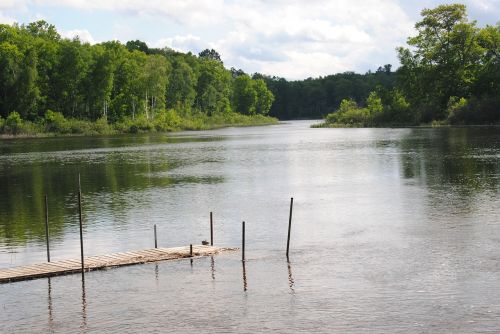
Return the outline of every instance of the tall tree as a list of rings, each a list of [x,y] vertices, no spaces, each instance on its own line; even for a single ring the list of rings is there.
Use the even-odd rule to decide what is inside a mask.
[[[257,114],[267,115],[269,112],[271,107],[274,100],[274,96],[270,90],[267,87],[265,83],[262,79],[254,80],[254,87],[257,97],[255,105],[255,110]]]
[[[197,91],[196,103],[198,108],[209,115],[219,112],[226,112],[230,111],[231,80],[231,76],[227,70],[223,67],[221,63],[211,59],[205,59],[201,61],[200,70],[200,74],[197,81],[196,93]]]
[[[40,97],[40,93],[37,84],[38,75],[37,68],[37,54],[35,49],[29,49],[25,53],[18,81],[17,91],[18,97],[18,111],[22,118],[32,120],[36,119],[38,110],[38,104]]]
[[[408,39],[408,43],[413,49],[399,48],[398,53],[402,66],[400,70],[401,76],[401,84],[406,94],[412,97],[412,102],[415,106],[424,102],[423,113],[423,121],[446,118],[446,106],[451,96],[469,97],[471,84],[475,79],[479,66],[479,61],[482,51],[478,44],[477,38],[479,30],[474,22],[468,22],[465,5],[457,4],[450,5],[441,5],[433,9],[424,9],[421,14],[423,19],[415,25],[419,35]]]
[[[256,109],[257,93],[252,82],[252,79],[247,75],[242,75],[234,79],[233,98],[233,109],[242,114],[251,115],[256,113]]]
[[[81,45],[79,40],[63,40],[60,45],[58,60],[54,74],[53,81],[53,91],[56,110],[63,113],[67,117],[76,117],[79,104],[79,89],[82,83],[83,78],[88,74],[88,58],[86,57],[85,50]]]
[[[177,60],[170,75],[169,84],[167,92],[167,107],[174,108],[182,112],[189,112],[194,102],[196,96],[196,92],[194,88],[196,83],[196,79],[192,69],[187,63],[182,60]]]
[[[145,96],[147,105],[146,106],[147,117],[150,117],[154,119],[155,111],[160,110],[165,108],[166,89],[168,82],[168,74],[170,71],[170,65],[164,56],[156,55],[152,55],[147,58],[144,73],[145,77],[144,79],[146,91]],[[149,110],[151,110],[151,115],[149,114]]]
[[[223,63],[219,53],[216,50],[212,49],[205,49],[199,53],[199,58],[214,60],[218,62]]]
[[[1,76],[0,85],[0,115],[6,118],[10,112],[16,110],[16,86],[18,79],[21,66],[20,61],[22,55],[17,46],[7,42],[0,42],[0,78]]]

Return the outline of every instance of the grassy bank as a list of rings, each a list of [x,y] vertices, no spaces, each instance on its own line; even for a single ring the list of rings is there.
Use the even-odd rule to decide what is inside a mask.
[[[144,115],[131,118],[124,118],[113,123],[108,122],[106,118],[100,118],[94,121],[66,118],[60,113],[48,111],[43,119],[35,122],[25,121],[15,112],[10,114],[7,119],[0,118],[0,138],[40,137],[64,135],[68,136],[75,135],[107,135],[131,133],[164,132],[169,132],[187,130],[205,130],[231,126],[251,126],[277,124],[278,120],[272,117],[260,115],[245,115],[234,113],[214,114],[210,116],[203,113],[186,113],[182,115],[173,110],[165,110],[152,115],[148,118]]]

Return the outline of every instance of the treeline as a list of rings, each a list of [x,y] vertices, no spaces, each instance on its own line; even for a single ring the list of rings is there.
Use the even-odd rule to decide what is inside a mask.
[[[388,64],[380,67],[374,72],[368,72],[364,74],[360,74],[352,72],[347,72],[316,78],[309,78],[305,80],[293,81],[288,81],[283,78],[254,74],[253,78],[260,78],[264,79],[275,97],[275,100],[272,106],[269,114],[280,119],[315,119],[322,118],[327,114],[336,110],[343,99],[351,99],[359,103],[363,103],[371,92],[379,87],[389,90],[395,86],[396,78],[396,74],[392,70],[392,65]]]
[[[263,116],[268,114],[274,98],[262,79],[254,79],[243,73],[226,69],[216,51],[206,50],[197,55],[176,52],[168,48],[161,49],[149,48],[143,41],[130,41],[124,45],[117,41],[106,42],[94,45],[83,43],[77,38],[71,40],[62,38],[53,26],[44,21],[39,21],[24,25],[0,25],[0,126],[7,132],[14,132],[21,122],[26,121],[46,125],[46,129],[80,124],[98,121],[105,124],[121,123],[134,129],[162,125],[168,129],[172,121],[178,125],[186,120],[205,122],[212,117],[222,123],[252,123],[252,116],[260,122],[267,120]],[[68,120],[74,121],[68,125]]]
[[[416,24],[417,36],[408,38],[408,48],[402,47],[396,49],[402,66],[393,73],[389,64],[381,67],[374,73],[358,74],[350,72],[300,81],[287,81],[281,78],[271,77],[263,77],[276,98],[271,110],[270,115],[285,119],[326,117],[326,126],[387,126],[431,124],[500,124],[500,23],[495,26],[478,27],[475,21],[469,22],[465,6],[460,4],[450,4],[422,10],[422,20]]]

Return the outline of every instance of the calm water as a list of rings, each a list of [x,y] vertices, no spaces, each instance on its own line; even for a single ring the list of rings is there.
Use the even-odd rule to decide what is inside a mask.
[[[247,221],[247,262],[243,267],[239,252],[198,259],[133,266],[87,273],[84,286],[79,275],[66,276],[0,285],[0,332],[165,333],[293,332],[316,333],[398,332],[405,333],[500,333],[500,128],[438,129],[309,129],[310,122],[301,121],[267,127],[223,129],[209,132],[98,138],[65,138],[6,140],[0,142],[0,268],[45,261],[43,195],[48,194],[53,259],[78,258],[79,242],[76,194],[77,176],[80,172],[84,199],[85,245],[87,256],[153,247],[153,225],[158,224],[159,245],[167,247],[197,243],[209,238],[208,212],[214,211],[216,245],[240,246],[241,220]],[[295,197],[290,262],[285,257],[289,198]]]

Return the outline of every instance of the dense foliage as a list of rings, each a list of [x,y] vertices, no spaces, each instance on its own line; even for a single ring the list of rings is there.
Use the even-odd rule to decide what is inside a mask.
[[[440,5],[434,9],[426,9],[422,11],[422,20],[415,25],[419,35],[408,39],[409,48],[398,48],[398,54],[401,62],[399,86],[407,98],[413,111],[420,122],[445,121],[450,123],[489,124],[500,121],[500,25],[481,28],[477,27],[476,22],[468,20],[465,6],[460,4]]]
[[[106,42],[94,45],[83,43],[78,39],[63,39],[53,26],[44,21],[38,21],[27,25],[0,25],[0,132],[10,133],[47,131],[67,133],[79,133],[147,130],[153,128],[164,130],[179,128],[202,128],[227,124],[246,124],[272,122],[272,118],[266,118],[274,98],[263,80],[251,78],[244,74],[235,77],[230,70],[226,70],[216,50],[205,50],[197,56],[190,53],[184,54],[168,49],[151,49],[142,41],[129,41],[124,45],[117,41]]]
[[[275,97],[275,100],[271,108],[270,115],[282,119],[304,119],[321,118],[327,114],[336,110],[343,99],[352,99],[359,103],[363,103],[371,92],[378,87],[382,87],[389,90],[394,87],[396,79],[395,73],[391,71],[391,64],[379,68],[375,73],[369,72],[365,74],[359,74],[352,72],[348,72],[331,75],[314,79],[310,78],[298,81],[287,81],[285,78],[265,76],[256,73],[253,78],[263,78]]]

